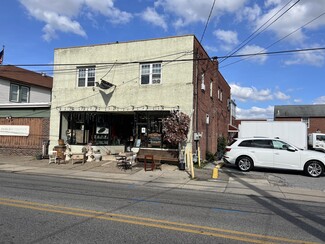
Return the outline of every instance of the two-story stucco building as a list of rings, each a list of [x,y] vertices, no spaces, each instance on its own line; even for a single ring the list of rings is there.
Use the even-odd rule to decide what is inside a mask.
[[[34,155],[44,153],[44,140],[46,143],[49,139],[49,125],[51,100],[52,78],[45,75],[11,65],[1,65],[0,68],[0,154]]]
[[[189,115],[191,122],[187,144],[195,151],[199,145],[203,159],[207,151],[215,153],[217,146],[217,137],[222,136],[228,137],[229,112],[230,87],[218,70],[218,60],[211,60],[194,35],[187,35],[174,37],[86,46],[55,49],[54,62],[55,66],[52,98],[51,125],[50,129],[51,147],[57,145],[59,138],[65,140],[72,146],[72,150],[81,150],[80,148],[90,142],[103,152],[123,150],[128,146],[145,147],[165,147],[162,132],[162,119],[169,115],[171,110],[179,110]],[[201,135],[200,141],[195,141],[193,137],[194,132]]]

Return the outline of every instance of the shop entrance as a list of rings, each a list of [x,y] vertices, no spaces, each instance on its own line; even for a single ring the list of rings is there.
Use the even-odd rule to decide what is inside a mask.
[[[62,112],[61,115],[60,132],[61,138],[71,145],[84,145],[90,143],[93,145],[101,146],[116,145],[122,145],[129,146],[130,141],[133,137],[134,123],[134,114],[110,113],[86,112]]]

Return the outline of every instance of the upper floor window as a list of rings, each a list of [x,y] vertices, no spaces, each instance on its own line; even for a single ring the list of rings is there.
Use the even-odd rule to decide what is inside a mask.
[[[157,84],[161,83],[161,63],[150,63],[146,64],[142,64],[140,65],[141,71],[141,84]]]
[[[221,88],[219,86],[218,89],[218,94],[217,95],[219,100],[222,101],[223,99],[223,92]]]
[[[95,67],[79,67],[78,70],[78,87],[91,87],[95,86]]]
[[[23,103],[27,103],[29,102],[29,98],[30,88],[28,87],[15,84],[11,84],[10,89],[10,101],[13,102]]]
[[[210,80],[210,97],[213,98],[213,80]]]

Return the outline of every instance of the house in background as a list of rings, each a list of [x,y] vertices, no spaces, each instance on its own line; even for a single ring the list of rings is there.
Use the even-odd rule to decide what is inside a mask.
[[[325,104],[319,104],[317,105],[278,105],[274,107],[274,121],[302,121],[306,123],[308,129],[308,133],[320,132],[325,133]]]
[[[3,154],[30,155],[34,155],[42,153],[44,142],[49,140],[49,125],[51,98],[52,82],[52,78],[43,74],[37,73],[11,65],[2,65],[0,68],[0,153]]]
[[[52,94],[53,98],[52,103],[50,135],[50,148],[55,147],[59,139],[63,139],[71,145],[73,151],[80,151],[83,146],[90,143],[103,153],[124,151],[128,147],[136,147],[163,148],[168,147],[163,140],[162,127],[162,119],[167,117],[172,110],[178,110],[188,115],[191,120],[187,143],[187,147],[191,147],[194,153],[199,147],[203,158],[208,151],[214,153],[217,149],[217,139],[221,136],[227,137],[230,114],[227,102],[230,98],[230,88],[218,69],[218,61],[210,58],[194,35],[185,35],[174,37],[96,45],[55,49],[54,61],[55,65],[54,78]]]

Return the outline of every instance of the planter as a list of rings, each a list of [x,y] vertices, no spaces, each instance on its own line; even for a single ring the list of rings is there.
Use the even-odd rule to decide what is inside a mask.
[[[38,154],[37,156],[36,154],[36,159],[38,160],[42,160],[43,157],[42,154]]]
[[[100,154],[95,154],[97,153],[93,154],[94,157],[96,162],[97,162],[101,161],[102,157],[102,155]]]

